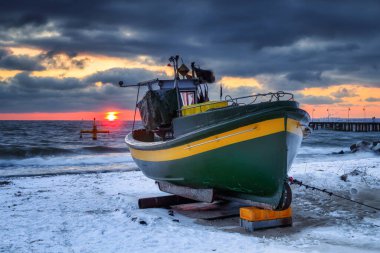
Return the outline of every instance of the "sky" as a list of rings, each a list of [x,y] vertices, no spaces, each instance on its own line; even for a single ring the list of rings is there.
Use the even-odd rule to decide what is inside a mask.
[[[77,120],[103,116],[105,112],[114,111],[119,112],[119,119],[132,119],[137,90],[119,88],[117,84],[119,80],[132,84],[141,81],[157,78],[171,78],[172,70],[166,66],[171,55],[180,54],[186,64],[195,61],[202,67],[213,70],[217,79],[215,84],[210,85],[210,92],[218,96],[219,84],[223,84],[225,94],[237,96],[274,91],[285,91],[294,93],[296,100],[314,117],[353,117],[380,117],[380,2],[375,0],[315,1],[280,0],[252,1],[195,0],[191,1],[102,0],[51,0],[23,1],[13,0],[0,2],[0,119],[65,119]]]

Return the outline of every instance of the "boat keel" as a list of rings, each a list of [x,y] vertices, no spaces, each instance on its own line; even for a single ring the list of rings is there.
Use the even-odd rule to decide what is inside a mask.
[[[222,193],[218,192],[214,189],[209,188],[203,189],[192,188],[188,187],[175,185],[167,182],[161,181],[157,181],[158,186],[160,190],[164,192],[169,193],[180,196],[187,199],[191,199],[195,201],[210,203],[214,201],[220,200],[237,202],[249,206],[253,206],[265,209],[271,209],[269,210],[275,209],[274,207],[268,204],[259,202],[252,201],[252,200],[229,196]],[[283,203],[276,208],[282,210],[284,206],[287,208],[290,204],[290,202],[283,206]]]
[[[181,196],[185,198],[196,200],[198,201],[210,203],[214,201],[214,198],[215,194],[213,189],[197,189],[188,187],[180,186],[175,185],[167,182],[161,181],[157,181],[158,186],[161,191]]]

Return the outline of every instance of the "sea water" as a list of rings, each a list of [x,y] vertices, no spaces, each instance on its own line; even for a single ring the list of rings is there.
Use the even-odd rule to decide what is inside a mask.
[[[102,121],[97,122],[97,126],[98,130],[109,130],[110,134],[98,134],[98,140],[92,140],[92,134],[83,134],[80,139],[80,129],[92,130],[93,125],[93,121],[0,121],[0,176],[39,175],[69,173],[82,173],[108,171],[123,170],[129,170],[136,167],[129,153],[129,151],[124,141],[125,136],[129,133],[132,127],[132,122],[126,121]]]
[[[98,129],[110,130],[110,134],[99,134],[97,140],[92,140],[91,134],[83,134],[83,138],[80,138],[80,129],[92,129],[93,121],[0,121],[0,177],[59,174],[119,171],[137,169],[123,138],[132,130],[132,122],[128,121],[110,121],[97,122]],[[354,154],[350,153],[349,146],[361,140],[371,141],[380,141],[380,132],[370,132],[361,133],[353,132],[343,132],[323,130],[317,130],[304,140],[296,158],[295,162],[322,161],[330,160],[360,158],[378,156],[373,152],[359,152]],[[335,154],[343,150],[345,154]],[[137,127],[142,125],[137,121]]]

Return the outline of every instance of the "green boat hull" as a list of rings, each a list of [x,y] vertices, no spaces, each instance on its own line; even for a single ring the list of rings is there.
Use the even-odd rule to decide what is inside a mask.
[[[302,141],[302,131],[300,126],[306,123],[309,119],[307,113],[298,108],[294,106],[273,108],[269,111],[249,114],[225,120],[222,124],[217,124],[197,129],[194,133],[180,136],[175,139],[154,145],[148,145],[133,141],[131,135],[127,136],[126,141],[130,148],[134,161],[146,176],[157,181],[165,181],[176,185],[200,189],[211,188],[219,195],[249,200],[269,205],[274,208],[279,204],[288,172]],[[209,112],[209,118],[214,116]],[[190,117],[185,120],[190,121]]]

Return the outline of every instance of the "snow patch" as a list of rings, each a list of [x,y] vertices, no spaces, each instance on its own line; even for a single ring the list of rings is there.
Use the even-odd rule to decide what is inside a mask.
[[[140,171],[97,174],[66,175],[47,177],[32,177],[11,179],[12,184],[5,185],[0,188],[0,228],[0,252],[269,252],[380,252],[380,215],[371,210],[342,202],[328,196],[292,186],[294,195],[293,203],[294,227],[258,231],[250,235],[239,228],[237,220],[232,220],[229,226],[236,225],[235,230],[226,230],[226,226],[221,227],[217,225],[209,226],[198,224],[195,220],[176,214],[173,218],[166,209],[150,209],[140,210],[137,206],[137,198],[161,195],[153,180],[146,178]],[[294,164],[291,174],[296,178],[305,182],[344,194],[350,194],[350,189],[358,189],[356,197],[363,198],[363,192],[370,191],[375,192],[380,189],[380,159],[358,159],[347,161],[298,163]],[[364,173],[349,175],[346,182],[340,179],[340,175],[356,170]],[[373,195],[378,201],[379,195]]]

